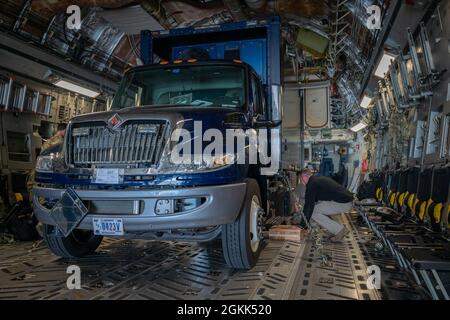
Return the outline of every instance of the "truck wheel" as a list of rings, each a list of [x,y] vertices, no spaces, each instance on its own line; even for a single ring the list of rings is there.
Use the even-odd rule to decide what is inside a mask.
[[[247,179],[247,185],[246,196],[237,220],[233,223],[222,226],[222,244],[224,257],[228,265],[233,268],[240,269],[251,269],[256,263],[260,254],[262,237],[262,214],[260,190],[256,180],[252,179]]]
[[[216,239],[211,241],[205,242],[197,242],[197,244],[199,247],[209,249],[219,247],[220,249],[220,240],[218,239]]]
[[[55,230],[55,226],[48,225],[44,225],[43,238],[49,248],[55,255],[66,258],[78,258],[93,253],[98,247],[102,241],[103,237],[101,236],[95,236],[92,231],[76,229],[67,237],[63,237],[55,236],[54,232]]]

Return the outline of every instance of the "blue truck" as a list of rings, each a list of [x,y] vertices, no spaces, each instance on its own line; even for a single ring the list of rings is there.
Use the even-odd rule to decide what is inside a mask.
[[[262,244],[264,223],[271,215],[271,206],[279,206],[271,201],[271,188],[280,175],[281,149],[281,37],[279,17],[269,17],[261,20],[230,23],[202,28],[187,28],[162,31],[142,31],[141,36],[141,59],[144,64],[128,71],[124,76],[109,111],[87,114],[73,118],[68,125],[63,145],[57,149],[49,150],[38,158],[33,196],[35,214],[44,227],[44,239],[52,252],[61,257],[80,257],[95,251],[105,235],[125,238],[209,242],[221,237],[224,257],[230,267],[244,269],[252,268],[258,259]],[[199,138],[195,122],[201,123],[201,136],[210,128],[223,133],[226,129],[267,130],[269,137],[270,163],[262,163],[259,158],[253,163],[237,161],[237,148],[215,152],[208,159],[186,163],[172,163],[174,130],[182,129],[195,135],[186,145]],[[250,143],[247,136],[244,149],[248,149]]]

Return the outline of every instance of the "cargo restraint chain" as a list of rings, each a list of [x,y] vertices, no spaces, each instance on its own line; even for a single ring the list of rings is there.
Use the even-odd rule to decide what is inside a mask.
[[[323,253],[323,245],[322,238],[320,235],[320,231],[318,226],[311,224],[305,216],[302,208],[297,212],[294,213],[299,213],[302,219],[305,223],[310,233],[311,240],[313,240],[313,246],[317,251],[319,256],[322,261],[321,265],[328,266],[328,256]],[[288,177],[283,173],[281,177],[288,187],[289,192],[296,202],[296,203],[300,205],[299,199],[293,191],[293,189]]]

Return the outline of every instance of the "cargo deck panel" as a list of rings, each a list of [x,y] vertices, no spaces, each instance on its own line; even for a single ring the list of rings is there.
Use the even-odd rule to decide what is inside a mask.
[[[0,256],[0,299],[182,299],[186,300],[195,299],[234,299],[270,300],[275,299],[368,299],[372,300],[382,298],[382,291],[367,289],[367,261],[372,261],[362,238],[366,232],[353,224],[357,217],[348,215],[340,219],[353,231],[342,244],[335,244],[325,240],[325,235],[319,233],[321,248],[316,247],[318,242],[308,237],[301,242],[287,241],[266,241],[257,265],[249,271],[241,271],[228,268],[222,256],[220,245],[204,247],[196,244],[171,242],[118,240],[106,237],[101,246],[94,255],[75,261],[63,259],[53,256],[42,242],[26,242],[1,245]],[[81,270],[81,289],[68,290],[66,284],[68,276],[66,272],[69,265],[78,265]],[[399,280],[403,283],[403,291],[413,294],[404,278]],[[386,259],[377,261],[386,267]],[[392,275],[400,277],[395,269]]]

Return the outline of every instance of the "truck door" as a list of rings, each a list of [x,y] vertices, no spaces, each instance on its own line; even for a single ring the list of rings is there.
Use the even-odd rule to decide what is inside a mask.
[[[250,117],[255,121],[258,120],[267,120],[266,105],[266,101],[264,91],[261,82],[258,77],[255,73],[251,72],[250,75],[250,83],[251,91],[250,95],[249,112]],[[258,153],[258,163],[264,167],[272,167],[271,158],[272,153],[271,150],[271,129],[263,127],[262,128],[258,128],[254,126],[253,128],[257,131],[258,139],[259,152]]]

